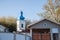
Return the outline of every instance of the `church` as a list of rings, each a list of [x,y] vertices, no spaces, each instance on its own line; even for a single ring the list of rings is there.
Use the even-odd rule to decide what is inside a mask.
[[[35,23],[31,24],[27,26],[26,27],[25,17],[23,16],[23,12],[21,10],[21,16],[20,16],[18,20],[17,18],[17,32],[22,32],[29,33],[29,34],[31,38],[31,40],[60,40],[60,24],[58,24],[52,21],[47,19],[43,19]]]

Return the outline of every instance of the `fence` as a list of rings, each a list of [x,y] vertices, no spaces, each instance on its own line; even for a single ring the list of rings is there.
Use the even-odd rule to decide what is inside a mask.
[[[31,39],[29,35],[25,35],[21,33],[19,34],[15,33],[17,34],[11,33],[0,33],[0,40],[30,40]]]

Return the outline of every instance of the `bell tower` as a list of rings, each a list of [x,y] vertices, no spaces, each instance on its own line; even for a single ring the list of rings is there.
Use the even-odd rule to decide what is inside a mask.
[[[17,21],[17,31],[21,31],[26,29],[26,28],[25,25],[26,27],[25,22],[25,17],[23,15],[23,11],[21,11],[21,15],[19,17]]]

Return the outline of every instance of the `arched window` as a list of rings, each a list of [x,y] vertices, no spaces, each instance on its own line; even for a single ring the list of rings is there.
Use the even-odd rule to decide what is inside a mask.
[[[23,24],[21,24],[22,29],[23,28]]]

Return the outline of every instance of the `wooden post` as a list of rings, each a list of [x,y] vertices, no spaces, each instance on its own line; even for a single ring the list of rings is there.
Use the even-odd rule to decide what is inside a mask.
[[[16,40],[16,32],[13,32],[14,36],[14,40]]]
[[[25,32],[24,35],[25,38],[24,39],[26,40],[26,34]]]
[[[40,33],[41,40],[42,40],[42,33]]]
[[[59,34],[59,40],[60,40],[60,32]]]
[[[32,38],[32,29],[30,29],[30,35]]]
[[[53,36],[52,29],[50,29],[50,36],[51,40],[53,40]]]
[[[31,40],[32,40],[32,29],[30,29],[30,34]]]
[[[51,40],[53,40],[53,33],[51,33]]]

